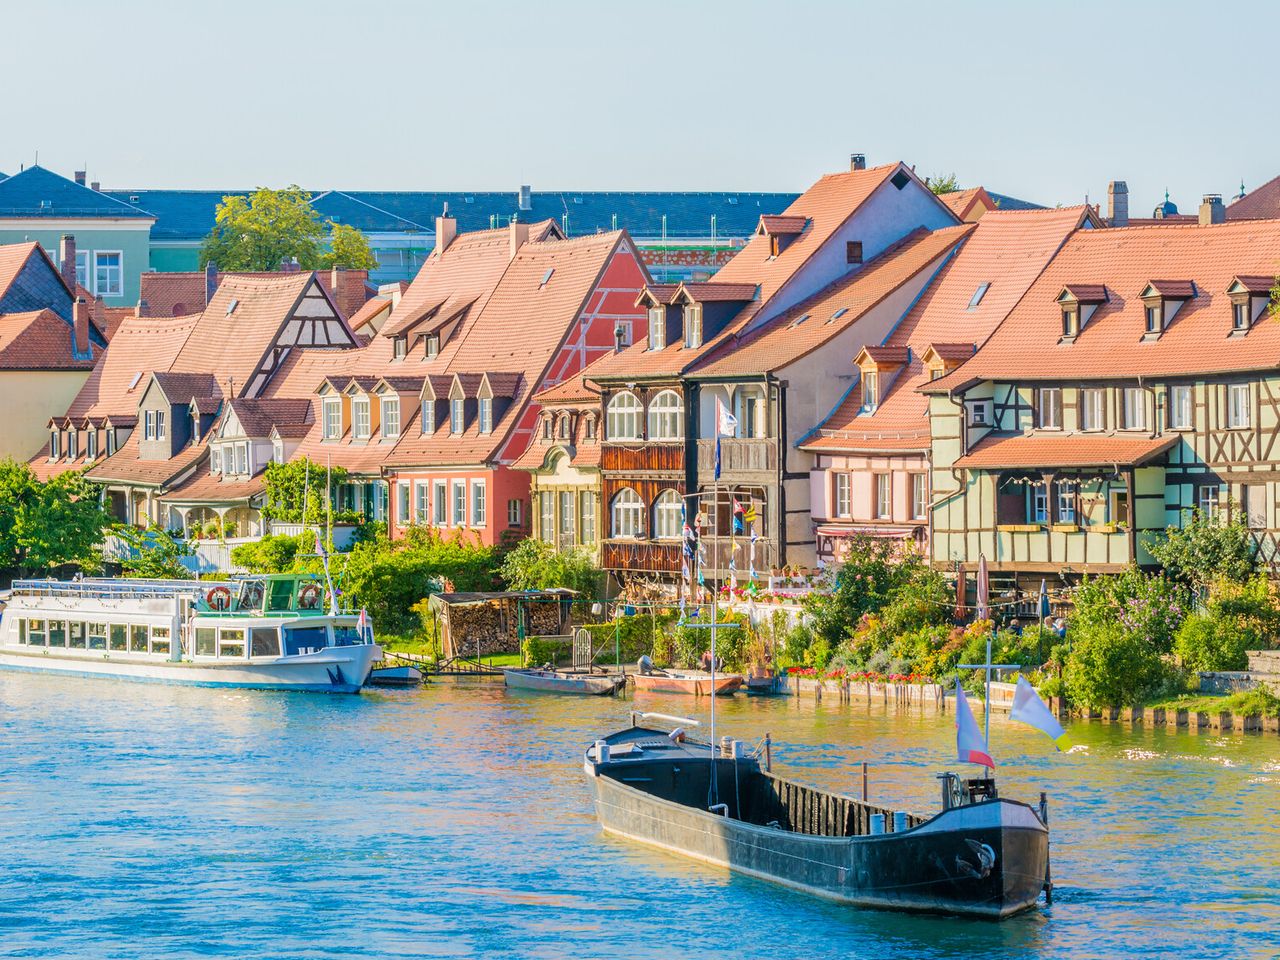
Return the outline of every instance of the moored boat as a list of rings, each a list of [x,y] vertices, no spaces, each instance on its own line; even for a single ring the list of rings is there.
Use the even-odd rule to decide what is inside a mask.
[[[743,684],[744,678],[738,674],[715,674],[714,678],[709,672],[700,671],[664,670],[653,670],[652,672],[631,674],[629,678],[638,691],[706,696],[711,693],[714,679],[714,689],[717,696],[731,695]]]
[[[325,582],[308,575],[249,576],[221,582],[90,579],[70,581],[16,580],[0,623],[0,668],[130,680],[206,686],[355,693],[363,687],[381,652],[359,614],[326,607]]]
[[[530,668],[503,668],[504,683],[509,688],[578,695],[607,696],[615,693],[626,683],[625,675],[579,671]]]
[[[404,664],[395,666],[375,667],[370,674],[368,684],[373,686],[396,687],[412,687],[421,685],[423,681],[423,674],[416,666]]]
[[[759,757],[745,755],[739,742],[716,747],[652,727],[636,725],[612,734],[588,749],[583,761],[602,828],[612,834],[840,902],[862,906],[1002,918],[1035,906],[1042,889],[1048,889],[1048,810],[1042,797],[1040,810],[998,796],[992,779],[960,781],[954,774],[944,774],[941,811],[927,818],[885,809],[854,798],[823,791],[776,776]]]

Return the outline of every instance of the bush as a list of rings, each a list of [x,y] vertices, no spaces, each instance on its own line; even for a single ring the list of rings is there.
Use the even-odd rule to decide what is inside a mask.
[[[1162,654],[1172,651],[1174,636],[1190,605],[1186,589],[1172,580],[1159,574],[1146,574],[1133,565],[1119,575],[1085,578],[1074,593],[1073,629],[1089,629],[1117,623]]]
[[[530,538],[522,541],[508,552],[501,562],[500,573],[508,588],[514,590],[537,590],[555,588],[566,588],[578,591],[585,599],[594,600],[604,596],[604,572],[594,564],[591,553],[581,549],[564,552],[557,551],[552,545],[540,540]]]
[[[1170,578],[1186,587],[1203,588],[1224,580],[1239,583],[1252,579],[1257,565],[1255,543],[1242,515],[1238,512],[1230,519],[1223,517],[1207,517],[1197,510],[1192,512],[1187,523],[1180,527],[1171,526],[1147,542],[1148,551],[1164,568]]]
[[[555,638],[546,637],[526,636],[522,646],[523,664],[527,667],[539,667],[545,664],[555,665],[565,654],[568,647],[563,641]]]
[[[259,540],[237,545],[231,549],[231,560],[237,565],[253,573],[275,574],[291,570],[299,554],[304,554],[314,549],[314,533],[304,532],[295,536],[269,535]]]
[[[1246,669],[1247,663],[1246,649],[1256,649],[1260,639],[1240,621],[1234,618],[1224,617],[1205,611],[1194,613],[1183,622],[1176,639],[1176,652],[1184,667],[1191,671],[1229,671]]]
[[[129,578],[152,579],[190,579],[195,575],[181,563],[181,558],[192,555],[194,551],[187,543],[155,525],[143,530],[126,525],[116,527],[116,534],[130,547],[130,555],[120,561],[123,575]]]
[[[1067,691],[1074,702],[1087,707],[1126,706],[1135,705],[1178,686],[1181,676],[1145,639],[1117,622],[1094,624],[1074,631],[1072,651],[1067,662],[1064,680]]]

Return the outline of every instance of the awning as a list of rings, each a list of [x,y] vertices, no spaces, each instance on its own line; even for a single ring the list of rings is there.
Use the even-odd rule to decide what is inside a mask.
[[[816,529],[817,535],[838,538],[846,538],[861,535],[875,538],[894,539],[914,538],[923,527],[904,526],[888,527],[890,526],[869,527],[826,525],[819,525]]]
[[[1089,434],[990,436],[980,441],[953,465],[959,468],[992,470],[996,469],[1140,466],[1170,449],[1180,440],[1179,436],[1163,437],[1112,435],[1095,436]]]

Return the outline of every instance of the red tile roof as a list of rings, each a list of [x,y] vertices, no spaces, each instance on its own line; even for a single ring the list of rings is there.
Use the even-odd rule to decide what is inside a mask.
[[[793,235],[801,233],[809,221],[807,216],[770,215],[762,215],[759,224],[759,231],[767,235]]]
[[[546,408],[562,404],[573,404],[596,401],[601,397],[599,388],[589,384],[585,378],[590,375],[591,368],[587,367],[581,374],[567,378],[559,383],[536,394],[533,400]]]
[[[161,318],[134,318],[125,319],[112,339],[111,344],[68,409],[69,416],[108,416],[130,420],[136,416],[137,404],[152,372],[168,369],[195,327],[197,317]]]
[[[679,289],[689,300],[699,303],[720,302],[748,302],[754,299],[758,289],[757,285],[749,283],[725,283],[714,281],[706,282],[689,282],[680,284]],[[679,297],[680,292],[674,296]]]
[[[393,304],[392,299],[385,297],[376,297],[369,300],[349,318],[349,322],[353,331],[359,332],[361,328],[374,321],[380,314],[391,309]]]
[[[1188,299],[1197,295],[1194,283],[1188,280],[1151,280],[1149,284],[1161,297],[1173,299]]]
[[[909,348],[904,343],[894,345],[867,345],[862,351],[869,359],[878,364],[902,364],[907,362],[911,355]]]
[[[1229,204],[1226,208],[1226,216],[1228,220],[1245,219],[1267,219],[1280,218],[1280,176],[1270,180]]]
[[[990,436],[981,440],[953,465],[958,468],[994,469],[1133,466],[1140,465],[1165,452],[1180,441],[1179,436],[1163,437],[1112,435],[1073,434],[1069,435],[1040,435]]]
[[[140,431],[135,429],[116,453],[87,470],[85,476],[91,480],[107,483],[113,482],[160,487],[166,486],[193,466],[201,462],[208,454],[207,439],[195,444],[189,443],[172,458],[161,460],[142,460],[139,455]]]
[[[192,272],[161,272],[149,271],[141,274],[139,299],[146,301],[146,310],[149,316],[164,317],[189,315],[203,311],[206,305],[206,276],[204,271]]]
[[[954,191],[938,195],[939,199],[945,204],[962,220],[973,222],[979,219],[985,214],[980,212],[977,216],[971,216],[977,207],[981,207],[984,212],[997,209],[997,205],[984,188],[982,186]]]
[[[1093,284],[1067,283],[1063,288],[1069,296],[1082,303],[1097,303],[1106,302],[1108,295],[1105,284]]]
[[[22,313],[0,314],[0,369],[13,370],[90,371],[104,351],[90,341],[90,356],[81,359],[74,355],[74,332],[70,324],[49,309]]]
[[[289,438],[306,436],[312,422],[310,398],[288,398],[252,399],[238,398],[230,401],[229,408],[239,422],[245,436],[257,438],[266,438],[271,436],[273,428],[283,437]]]
[[[863,411],[861,390],[856,387],[803,444],[805,450],[838,452],[925,449],[930,445],[926,398],[917,391],[929,378],[921,360],[930,345],[945,359],[966,360],[974,355],[974,344],[983,342],[1014,308],[1087,214],[1083,206],[1053,210],[991,211],[978,221],[957,253],[945,265],[888,338],[887,345],[912,349],[911,363],[889,383],[880,382],[881,400],[874,411]],[[956,342],[956,336],[969,336],[972,340]]]
[[[1198,374],[1275,368],[1280,362],[1280,317],[1264,314],[1246,336],[1232,336],[1231,307],[1226,291],[1235,277],[1269,275],[1280,265],[1280,221],[1229,221],[1222,225],[1078,230],[980,351],[950,375],[927,385],[928,390],[948,390],[971,381],[986,379],[1050,380]],[[1151,276],[1182,276],[1194,281],[1199,295],[1185,302],[1159,338],[1144,341],[1145,317],[1140,295]],[[1067,283],[1106,284],[1111,300],[1098,306],[1073,343],[1060,343],[1061,321],[1056,296]]]
[[[265,478],[262,472],[248,479],[227,478],[198,468],[189,479],[160,497],[161,502],[171,504],[245,502],[265,491]]]

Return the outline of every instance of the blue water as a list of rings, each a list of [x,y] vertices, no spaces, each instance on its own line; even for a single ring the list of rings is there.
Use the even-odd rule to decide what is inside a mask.
[[[494,684],[442,682],[424,690],[341,696],[232,692],[0,673],[0,957],[415,957],[734,958],[1032,956],[1055,957],[1260,957],[1280,954],[1280,736],[1214,738],[1101,725],[1075,726],[1078,752],[1056,756],[1036,732],[996,719],[991,734],[1005,794],[1031,800],[1050,791],[1057,895],[1053,907],[998,924],[850,909],[601,836],[583,783],[579,752],[600,732],[625,721],[633,702],[511,693]],[[949,717],[806,699],[752,700],[739,696],[718,711],[727,730],[744,738],[773,732],[776,766],[800,779],[856,793],[859,761],[870,758],[872,799],[926,811],[934,806],[935,780],[952,747]],[[705,714],[705,701],[649,698],[639,706]]]

